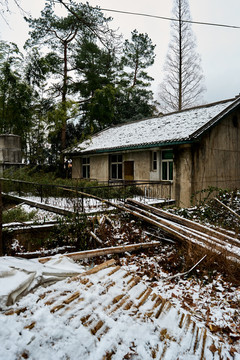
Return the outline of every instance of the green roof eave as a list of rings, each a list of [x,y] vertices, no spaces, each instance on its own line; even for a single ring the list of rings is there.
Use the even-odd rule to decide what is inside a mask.
[[[172,141],[160,143],[152,143],[146,144],[125,146],[116,148],[111,148],[95,150],[95,151],[84,152],[84,154],[91,153],[97,154],[106,153],[118,152],[122,151],[135,150],[147,149],[157,147],[172,146],[184,144],[189,144],[195,142],[192,140],[183,140],[181,141]]]

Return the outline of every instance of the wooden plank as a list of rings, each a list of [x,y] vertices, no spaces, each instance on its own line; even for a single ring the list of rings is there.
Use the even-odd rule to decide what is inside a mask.
[[[86,251],[70,253],[62,255],[62,256],[66,256],[75,260],[94,257],[101,256],[118,253],[122,253],[128,251],[132,251],[149,248],[155,247],[160,245],[162,243],[160,242],[149,242],[145,243],[142,243],[126,245],[120,246],[103,248],[91,250],[86,250]],[[50,257],[46,257],[40,258],[37,260],[41,263],[45,263],[54,257],[50,256]]]
[[[41,203],[24,198],[17,196],[10,195],[6,194],[3,194],[4,197],[20,202],[23,202],[23,200],[25,204],[38,208],[52,212],[56,213],[60,215],[68,216],[74,214],[74,211],[66,210],[65,210],[62,208],[60,208],[53,206]]]
[[[99,272],[99,271],[115,264],[115,260],[113,259],[111,259],[88,270],[76,276],[72,277],[69,281],[75,281],[81,279],[81,277],[93,274]]]

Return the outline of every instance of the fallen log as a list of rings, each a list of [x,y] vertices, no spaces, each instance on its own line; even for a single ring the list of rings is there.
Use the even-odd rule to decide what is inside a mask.
[[[155,247],[160,245],[162,243],[155,241],[157,242],[153,242],[134,244],[127,245],[112,247],[104,248],[84,251],[64,254],[61,256],[66,256],[73,259],[73,260],[77,260],[99,256],[109,255],[117,253],[123,253],[127,251],[133,251],[137,250],[150,248]],[[52,256],[48,257],[43,257],[38,259],[39,263],[44,263],[52,259],[54,257]]]

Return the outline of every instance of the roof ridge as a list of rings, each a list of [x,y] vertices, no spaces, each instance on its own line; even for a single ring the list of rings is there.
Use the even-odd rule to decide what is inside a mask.
[[[166,116],[174,115],[175,114],[182,113],[188,111],[192,111],[190,110],[205,108],[215,106],[221,104],[227,103],[228,102],[237,100],[240,96],[237,97],[223,100],[222,100],[210,103],[199,105],[189,108],[184,109],[177,111],[170,112],[165,114],[162,114],[146,118],[132,120],[121,123],[115,124],[116,125],[111,125],[108,127],[100,131],[101,132],[110,128],[119,127],[125,126],[126,125],[149,120],[153,119],[162,118]],[[96,134],[97,135],[99,132],[96,133]]]
[[[191,137],[195,137],[201,135],[202,132],[207,130],[208,128],[212,126],[217,122],[224,116],[230,112],[235,105],[236,107],[236,103],[240,102],[240,96],[239,96],[231,100],[234,102],[228,106],[215,116],[209,121],[200,128],[194,132],[191,136]],[[227,102],[226,100],[225,102]],[[223,101],[222,103],[224,103]]]
[[[232,98],[218,101],[210,103],[204,104],[199,105],[184,109],[176,111],[175,111],[161,115],[161,117],[175,114],[196,109],[204,108],[209,107],[215,106],[219,104],[223,104],[228,102],[237,100],[238,98],[237,96],[236,98]]]

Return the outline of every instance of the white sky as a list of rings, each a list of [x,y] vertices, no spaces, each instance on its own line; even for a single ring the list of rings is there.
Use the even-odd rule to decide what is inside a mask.
[[[205,102],[211,102],[234,97],[240,93],[240,29],[233,29],[199,25],[193,25],[192,27],[197,40],[197,51],[201,54],[203,71],[205,78],[205,85],[207,89],[205,96]],[[165,20],[107,12],[105,14],[114,18],[111,24],[111,28],[119,28],[119,32],[123,34],[123,38],[130,38],[132,30],[136,29],[140,32],[147,33],[156,46],[156,55],[155,64],[149,70],[149,74],[154,78],[153,89],[157,98],[158,87],[163,75],[163,66],[167,51],[170,35],[170,22]],[[189,0],[191,14],[193,21],[197,21],[217,23],[240,26],[240,0]],[[98,5],[103,8],[143,13],[168,17],[172,16],[171,12],[172,10],[173,0],[123,0],[119,1],[115,0],[89,0],[88,2],[93,6]],[[13,13],[7,16],[9,27],[0,17],[0,38],[7,41],[11,41],[17,43],[22,51],[22,46],[28,37],[28,27],[19,11],[14,4],[13,0],[9,0]],[[40,17],[40,11],[44,8],[45,0],[21,0],[22,8],[32,14],[33,17]]]

